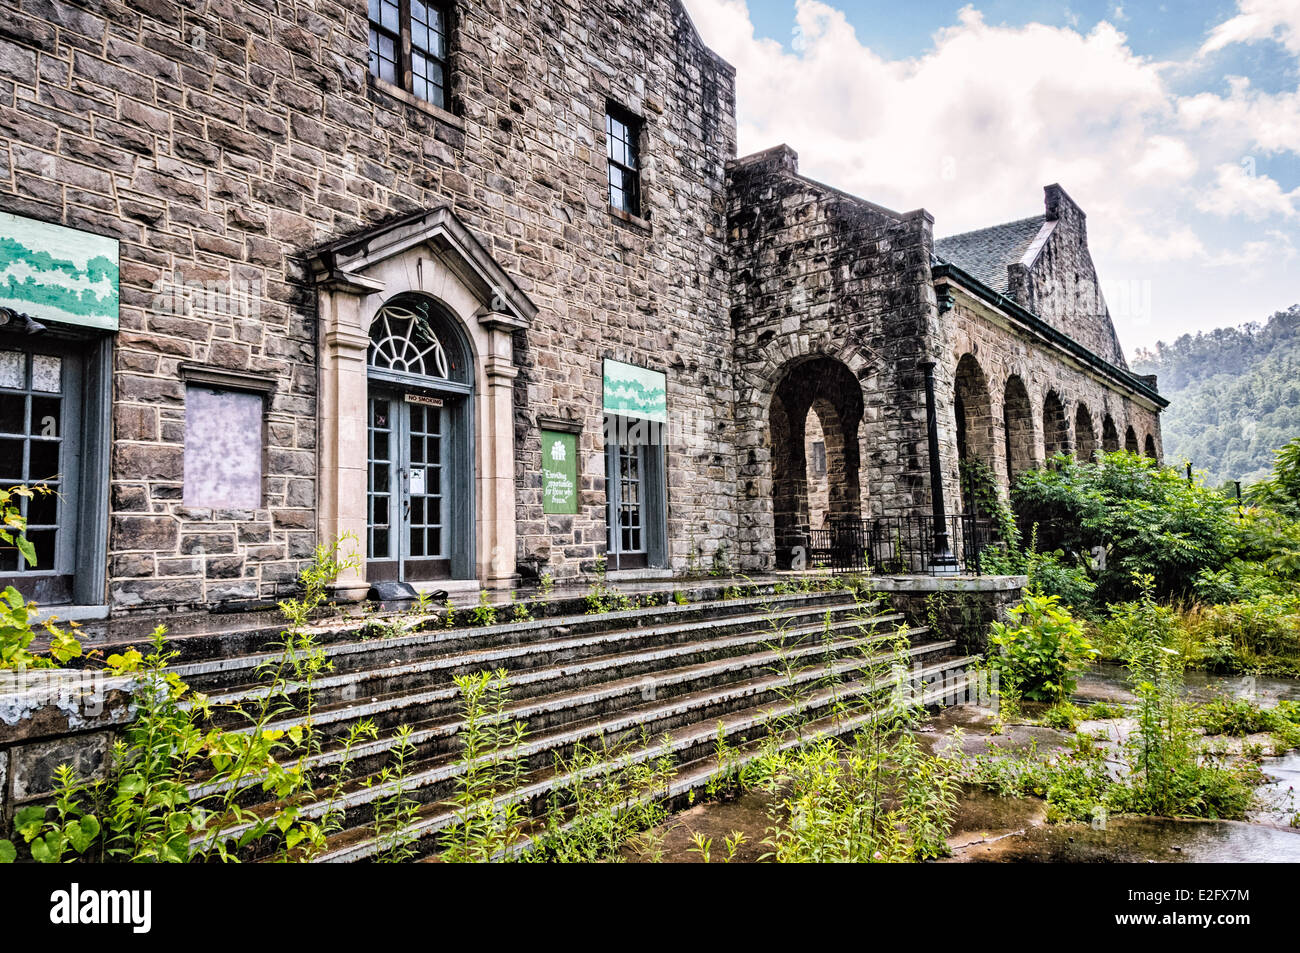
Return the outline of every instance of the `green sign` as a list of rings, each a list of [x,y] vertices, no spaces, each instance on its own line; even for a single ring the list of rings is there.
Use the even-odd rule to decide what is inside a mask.
[[[641,418],[667,424],[666,374],[613,360],[605,359],[604,364],[603,386],[604,390],[604,409],[606,413]]]
[[[578,513],[578,456],[576,434],[541,430],[544,514],[571,515]]]
[[[110,330],[118,329],[119,311],[119,253],[118,240],[0,212],[0,306],[28,315],[39,321],[51,321]]]

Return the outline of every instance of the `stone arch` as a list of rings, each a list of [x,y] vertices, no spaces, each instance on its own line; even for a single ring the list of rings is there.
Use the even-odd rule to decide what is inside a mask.
[[[859,435],[864,409],[861,384],[846,364],[835,358],[824,355],[792,362],[783,369],[769,408],[769,429],[771,444],[774,539],[778,566],[788,566],[795,548],[806,545],[811,519],[809,503],[809,471],[807,429],[809,419],[815,420],[825,440],[827,481],[827,515],[833,518],[862,518]]]
[[[1148,457],[1154,460],[1158,460],[1158,454],[1156,444],[1153,435],[1149,433],[1145,436],[1144,449],[1144,454]]]
[[[978,461],[991,469],[995,466],[994,451],[994,421],[990,392],[986,375],[975,356],[968,352],[960,358],[954,377],[954,412],[959,463],[969,460]],[[975,501],[963,499],[965,511],[971,511]]]
[[[1007,379],[1003,393],[1003,412],[1005,456],[1009,481],[1013,482],[1019,474],[1037,465],[1036,440],[1033,407],[1026,387],[1020,375],[1012,374]]]
[[[1120,451],[1120,441],[1118,431],[1114,420],[1111,415],[1106,414],[1103,421],[1102,442],[1102,448],[1106,453]]]
[[[1075,441],[1078,459],[1082,462],[1091,462],[1095,455],[1097,448],[1096,434],[1092,416],[1086,405],[1080,402],[1077,408],[1075,420]]]
[[[1139,454],[1141,450],[1137,434],[1133,426],[1129,425],[1126,430],[1124,448],[1128,453]]]
[[[986,374],[973,354],[967,352],[959,359],[954,376],[954,403],[958,456],[959,460],[975,459],[991,467],[993,463],[993,419],[991,397]]]
[[[1044,399],[1042,416],[1043,424],[1044,458],[1046,459],[1058,453],[1067,453],[1071,452],[1070,430],[1063,403],[1056,391],[1048,391]]]

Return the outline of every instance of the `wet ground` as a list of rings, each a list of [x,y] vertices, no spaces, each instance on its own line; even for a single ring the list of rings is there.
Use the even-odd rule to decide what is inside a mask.
[[[1248,821],[1206,821],[1132,817],[1109,817],[1101,830],[1086,824],[1047,824],[1045,801],[1035,798],[1003,798],[977,787],[963,788],[949,841],[952,855],[943,862],[1046,862],[1051,863],[1178,862],[1261,862],[1300,863],[1300,829],[1290,826],[1300,807],[1300,752],[1262,759],[1261,768],[1270,781],[1258,788],[1258,804]],[[692,836],[697,833],[711,840],[711,862],[720,862],[727,856],[726,839],[739,831],[745,836],[731,862],[757,862],[768,849],[762,844],[772,823],[770,797],[760,792],[750,792],[732,801],[703,803],[671,817],[658,831],[658,857],[629,849],[625,858],[632,861],[702,862]],[[1067,745],[1073,733],[1031,724],[1008,724],[996,735],[993,711],[969,705],[946,709],[936,714],[922,729],[918,738],[928,751],[986,755],[991,747],[1020,757],[1035,752],[1043,758]],[[1249,679],[1189,673],[1186,682],[1188,696],[1200,702],[1222,693],[1251,698],[1258,704],[1269,705],[1280,699],[1300,699],[1300,682],[1275,679]],[[1076,703],[1133,701],[1118,667],[1098,666],[1080,679]],[[1079,729],[1104,733],[1111,745],[1119,746],[1133,726],[1130,719],[1084,722]],[[1216,745],[1230,750],[1257,740],[1269,748],[1270,737],[1214,740]]]

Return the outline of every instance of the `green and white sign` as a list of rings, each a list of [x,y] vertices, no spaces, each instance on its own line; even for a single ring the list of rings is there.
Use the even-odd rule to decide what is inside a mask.
[[[640,418],[667,424],[666,374],[633,365],[607,359],[604,362],[603,384],[604,392],[604,412],[611,414]]]
[[[544,514],[571,515],[578,513],[578,457],[576,434],[541,430]]]
[[[51,321],[117,331],[119,318],[119,245],[118,240],[0,212],[0,306],[26,314],[39,321]]]

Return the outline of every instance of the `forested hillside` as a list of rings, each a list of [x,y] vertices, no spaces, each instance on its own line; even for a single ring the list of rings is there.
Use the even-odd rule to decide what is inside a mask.
[[[1212,485],[1240,478],[1246,485],[1266,475],[1274,463],[1273,451],[1300,434],[1300,304],[1275,314],[1265,325],[1251,324],[1180,337],[1171,344],[1159,343],[1153,351],[1139,350],[1131,363],[1136,374],[1159,374],[1159,391],[1172,401],[1162,422],[1166,462],[1176,466],[1189,459],[1197,470],[1205,470]]]

